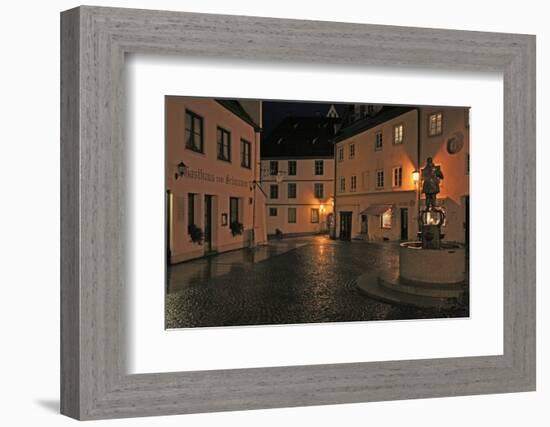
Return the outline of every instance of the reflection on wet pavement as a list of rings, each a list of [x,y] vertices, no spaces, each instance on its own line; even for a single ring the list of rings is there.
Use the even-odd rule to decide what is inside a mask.
[[[398,267],[398,243],[372,243],[357,241],[347,242],[333,241],[324,236],[271,241],[268,246],[234,251],[171,266],[168,271],[168,292],[166,298],[166,328],[174,328],[282,324],[405,319],[453,317],[468,316],[467,307],[457,307],[445,310],[437,309],[421,309],[390,305],[367,298],[355,288],[355,279],[367,271],[396,272]]]

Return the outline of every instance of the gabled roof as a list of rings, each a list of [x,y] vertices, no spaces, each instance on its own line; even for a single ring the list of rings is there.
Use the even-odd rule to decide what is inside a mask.
[[[257,132],[261,130],[260,126],[256,123],[238,101],[234,100],[224,99],[216,99],[217,102],[247,123],[254,127]]]
[[[385,106],[380,111],[380,112],[373,116],[368,116],[356,121],[345,127],[339,130],[332,140],[336,143],[349,138],[360,133],[370,129],[415,109],[417,107],[407,106]]]
[[[321,117],[287,117],[268,135],[262,139],[261,146],[261,157],[266,158],[321,157],[328,157],[333,156],[334,149],[332,139],[335,134],[335,126],[341,121],[337,118]]]

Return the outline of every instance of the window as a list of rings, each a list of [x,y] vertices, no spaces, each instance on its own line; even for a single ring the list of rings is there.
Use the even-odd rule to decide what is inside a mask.
[[[440,112],[433,114],[429,115],[428,124],[428,132],[429,136],[434,136],[442,134],[442,112]]]
[[[389,209],[381,215],[381,228],[386,229],[391,229],[392,225],[392,213],[391,209]]]
[[[203,118],[196,114],[186,109],[185,116],[185,144],[186,148],[199,152],[203,153]]]
[[[294,176],[297,172],[297,165],[296,161],[288,161],[288,175]]]
[[[465,158],[465,174],[468,175],[470,174],[470,154],[468,153],[466,153]]]
[[[384,187],[384,173],[383,169],[380,169],[376,171],[376,187],[379,188],[379,189]]]
[[[296,223],[296,208],[288,208],[288,223]]]
[[[271,207],[270,209],[269,207],[269,216],[273,217],[277,216],[278,213],[277,208],[275,208]]]
[[[270,175],[277,175],[278,173],[278,161],[270,161]]]
[[[230,198],[230,224],[232,224],[236,222],[239,222],[239,198],[231,197]]]
[[[188,230],[189,234],[191,231],[191,227],[196,224],[195,223],[195,214],[194,216],[195,210],[195,198],[196,194],[190,193],[188,193]]]
[[[218,151],[217,158],[225,161],[230,161],[231,142],[230,137],[230,133],[226,130],[222,128],[218,127],[217,130],[217,153]]]
[[[403,125],[401,124],[394,127],[394,144],[399,144],[403,143]]]
[[[402,185],[402,167],[394,167],[392,171],[392,187],[401,187]]]
[[[324,161],[322,160],[316,160],[315,163],[315,175],[323,175],[324,173]]]
[[[383,144],[383,135],[381,131],[380,131],[376,133],[375,146],[375,151],[379,151],[382,150]]]
[[[338,161],[343,161],[344,159],[344,148],[342,147],[338,149]]]
[[[247,168],[251,168],[251,143],[245,140],[241,139],[241,166]]]
[[[322,183],[315,183],[314,186],[314,194],[315,198],[319,199],[323,199],[324,197],[324,184]]]
[[[288,189],[287,187],[288,193],[288,198],[291,199],[295,199],[296,197],[296,183],[288,183]]]
[[[349,149],[349,158],[352,159],[355,157],[355,144],[350,144]]]
[[[345,177],[340,177],[340,192],[345,192]]]
[[[356,191],[357,183],[357,177],[355,176],[351,176],[350,183],[350,190],[351,192],[355,192]]]
[[[319,209],[317,208],[312,208],[311,211],[311,223],[319,223]]]
[[[278,185],[270,185],[270,198],[273,199],[278,199],[278,192],[279,188]]]

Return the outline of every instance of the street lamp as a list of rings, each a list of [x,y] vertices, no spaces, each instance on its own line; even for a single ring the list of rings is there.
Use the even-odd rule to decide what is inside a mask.
[[[182,177],[185,171],[185,169],[186,165],[182,162],[180,162],[177,166],[177,171],[175,175],[175,176],[176,181],[179,177]]]

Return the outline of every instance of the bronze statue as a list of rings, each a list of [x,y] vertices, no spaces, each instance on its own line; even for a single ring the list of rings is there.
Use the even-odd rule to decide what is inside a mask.
[[[428,156],[426,167],[422,169],[422,174],[423,184],[422,191],[426,196],[426,210],[432,210],[436,209],[436,195],[440,192],[440,188],[439,184],[442,179],[444,179],[443,175],[441,171],[440,166],[434,164],[432,158]]]

